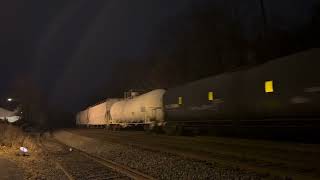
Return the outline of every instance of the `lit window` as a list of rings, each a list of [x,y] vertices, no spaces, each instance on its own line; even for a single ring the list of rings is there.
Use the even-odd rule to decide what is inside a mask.
[[[213,101],[214,99],[214,93],[212,92],[208,92],[208,99],[209,101]]]
[[[274,91],[273,85],[273,81],[272,80],[270,81],[266,81],[265,84],[265,92],[268,93],[273,93]]]
[[[178,99],[178,104],[181,105],[183,104],[183,99],[184,98],[180,97]]]

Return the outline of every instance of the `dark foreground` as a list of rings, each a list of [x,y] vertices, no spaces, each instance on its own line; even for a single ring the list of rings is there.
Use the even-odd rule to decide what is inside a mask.
[[[23,132],[18,128],[0,125],[0,140],[0,159],[5,159],[4,163],[10,161],[11,165],[6,168],[6,172],[0,171],[0,177],[6,177],[11,167],[16,170],[17,178],[28,179],[320,179],[320,169],[318,165],[320,154],[320,144],[314,144],[279,142],[260,140],[254,140],[203,136],[199,137],[170,136],[134,131],[107,131],[103,129],[70,129],[41,134]],[[27,157],[19,155],[18,150],[20,146],[26,146],[30,151]]]
[[[22,172],[21,171],[16,164],[11,161],[7,159],[0,158],[0,179],[5,180],[22,180],[23,178]]]
[[[57,132],[56,137],[65,142],[80,148],[86,148],[82,141],[82,146],[77,142],[77,138],[85,137],[88,142],[98,145],[93,148],[87,148],[87,150],[97,154],[111,158],[118,158],[119,162],[130,164],[135,168],[148,172],[144,165],[154,170],[149,172],[159,178],[159,172],[165,172],[169,174],[169,171],[174,172],[177,168],[181,168],[177,170],[185,173],[193,169],[204,167],[207,171],[203,169],[201,171],[193,170],[192,173],[210,172],[221,172],[222,169],[233,178],[266,179],[282,178],[297,179],[320,179],[320,169],[318,165],[320,154],[320,145],[316,144],[295,143],[283,142],[276,142],[261,140],[253,140],[232,138],[212,137],[194,137],[172,136],[149,134],[143,132],[121,131],[115,132],[102,129],[71,129],[67,130],[72,136]],[[185,161],[183,166],[179,165],[175,162],[183,160],[179,158],[185,158],[193,162]],[[171,169],[166,169],[165,166],[170,167],[171,159],[177,158]],[[73,142],[63,139],[64,136],[73,138]],[[231,172],[238,172],[237,176],[233,176]],[[211,166],[208,170],[206,166],[201,163]],[[139,164],[131,163],[138,160]],[[200,162],[200,164],[192,164],[194,162]],[[141,152],[145,155],[140,157]],[[158,162],[153,163],[153,159]],[[196,176],[192,178],[202,178]],[[180,178],[172,176],[171,178]]]

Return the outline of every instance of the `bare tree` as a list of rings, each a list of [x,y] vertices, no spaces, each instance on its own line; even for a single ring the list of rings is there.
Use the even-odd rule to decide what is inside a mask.
[[[191,15],[187,16],[182,16],[169,22],[166,30],[167,34],[163,35],[169,37],[166,43],[168,44],[169,48],[164,45],[153,55],[154,66],[152,66],[150,73],[150,80],[154,86],[171,87],[175,85],[194,80],[226,71],[230,71],[242,65],[246,62],[246,48],[247,42],[243,39],[240,27],[237,23],[218,12],[213,6],[210,6],[206,9],[195,9]],[[170,42],[170,39],[174,39],[174,41]],[[175,46],[170,46],[171,42]]]
[[[15,82],[12,89],[12,93],[13,95],[21,105],[21,109],[23,113],[23,119],[26,123],[34,125],[40,127],[44,127],[46,126],[48,122],[47,111],[47,106],[46,99],[40,89],[32,79],[27,76],[23,77],[21,77],[15,81]]]

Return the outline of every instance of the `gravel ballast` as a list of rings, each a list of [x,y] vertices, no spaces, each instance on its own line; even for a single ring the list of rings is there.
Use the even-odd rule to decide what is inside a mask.
[[[164,152],[156,151],[142,148],[130,145],[126,145],[114,143],[101,142],[95,139],[81,136],[64,131],[54,133],[54,138],[70,146],[84,151],[113,161],[130,167],[154,177],[158,179],[257,179],[268,178],[268,175],[263,175],[230,167],[225,167],[215,163],[197,160]]]
[[[138,170],[146,173],[156,178],[163,179],[261,179],[261,177],[253,173],[242,171],[238,169],[228,168],[223,168],[216,164],[206,162],[179,156],[167,153],[148,150],[139,148],[139,147],[119,145],[113,144],[109,144],[109,146],[106,145],[103,147],[104,151],[97,153],[98,155],[111,160],[128,166],[134,168]]]

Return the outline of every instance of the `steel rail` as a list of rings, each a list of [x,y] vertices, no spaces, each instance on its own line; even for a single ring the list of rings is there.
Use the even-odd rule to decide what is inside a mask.
[[[155,178],[146,174],[140,172],[127,166],[123,165],[107,159],[93,155],[76,148],[72,147],[73,151],[77,151],[78,152],[82,155],[93,161],[102,165],[119,173],[127,176],[133,179],[142,180],[155,180]],[[74,180],[74,179],[70,173],[64,168],[63,167],[59,162],[55,162],[57,167],[63,171],[66,176],[70,180]],[[40,142],[40,145],[42,148],[43,149],[50,154],[55,154],[51,152]],[[69,146],[57,140],[53,140],[57,143],[61,144],[61,145],[69,147]]]

